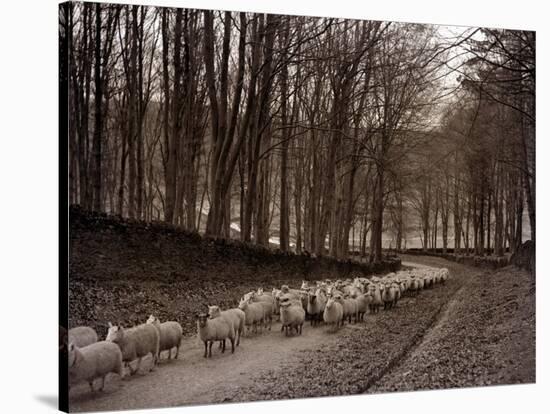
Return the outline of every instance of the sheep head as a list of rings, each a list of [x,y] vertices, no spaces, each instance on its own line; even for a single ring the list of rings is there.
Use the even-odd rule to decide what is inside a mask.
[[[161,323],[160,322],[154,315],[150,315],[146,322],[146,323],[151,324],[155,324],[157,322]]]
[[[215,305],[211,306],[208,306],[209,312],[208,310],[208,314],[210,318],[214,318],[218,316],[221,312],[219,306]]]
[[[208,314],[204,313],[199,313],[197,317],[199,327],[203,328],[206,327],[206,326],[208,322]]]
[[[109,327],[106,339],[106,341],[114,342],[115,343],[119,343],[123,340],[124,336],[124,329],[122,326],[112,325],[109,321]]]

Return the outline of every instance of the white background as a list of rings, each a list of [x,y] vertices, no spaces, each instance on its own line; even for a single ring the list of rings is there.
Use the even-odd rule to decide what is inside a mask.
[[[0,307],[3,324],[0,342],[0,412],[55,412],[57,391],[57,273],[58,215],[57,50],[57,0],[13,1],[3,2],[0,11],[0,224]],[[548,289],[548,266],[544,263],[548,228],[548,194],[544,190],[548,173],[548,105],[544,102],[549,98],[548,15],[542,1],[496,1],[470,0],[461,2],[413,0],[359,1],[345,0],[216,0],[142,1],[129,1],[129,3],[343,17],[537,30],[538,46],[537,71],[539,75],[537,89],[538,122],[537,126],[538,232],[537,385],[507,386],[447,391],[437,391],[301,400],[289,402],[257,403],[179,408],[147,411],[153,413],[252,413],[261,410],[267,412],[341,412],[349,410],[364,412],[397,411],[432,413],[503,412],[546,411],[550,389],[548,377],[548,307],[544,297]]]

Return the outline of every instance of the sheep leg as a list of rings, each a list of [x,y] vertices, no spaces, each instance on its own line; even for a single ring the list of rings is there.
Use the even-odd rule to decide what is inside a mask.
[[[204,343],[204,347],[205,349],[204,354],[204,358],[207,358],[207,353],[208,341],[203,341]]]
[[[176,348],[176,354],[174,359],[178,359],[179,354],[179,350],[180,344],[178,344]]]
[[[224,338],[221,342],[222,347],[222,351],[220,352],[224,353],[225,351],[226,345],[226,341]]]
[[[141,363],[142,357],[140,357],[139,356],[137,365],[136,370],[135,372],[139,371]]]
[[[231,352],[234,353],[235,349],[235,340],[234,338],[230,338],[231,344]]]
[[[138,368],[133,369],[131,365],[130,364],[129,362],[128,365],[128,366],[130,370],[130,375],[134,375],[138,370]]]
[[[149,372],[152,372],[157,364],[160,358],[160,350],[159,353],[156,355],[152,353],[151,352],[152,356],[153,362],[149,370]]]
[[[212,346],[214,341],[209,341],[208,356],[211,357],[212,357]]]
[[[94,392],[93,381],[94,380],[90,381],[89,380],[89,385],[92,393]]]
[[[101,385],[99,389],[99,391],[103,391],[105,383],[105,377],[107,376],[103,376],[102,378],[101,376]]]
[[[170,348],[169,351],[169,355],[168,359],[170,360],[171,358],[171,354],[172,348]]]

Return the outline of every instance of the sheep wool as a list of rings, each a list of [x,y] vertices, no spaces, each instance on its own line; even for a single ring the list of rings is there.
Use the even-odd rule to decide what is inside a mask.
[[[93,328],[85,326],[81,326],[70,329],[68,332],[68,342],[73,343],[76,347],[81,348],[94,343],[98,341],[98,336],[96,332]]]
[[[343,323],[343,309],[342,305],[338,302],[333,299],[335,298],[329,298],[326,304],[323,315],[323,319],[325,323],[331,326],[333,331],[337,330]]]
[[[201,341],[203,341],[205,350],[204,357],[212,357],[212,346],[215,341],[222,341],[222,353],[225,352],[226,339],[230,339],[232,349],[232,353],[234,353],[235,347],[235,333],[233,325],[224,318],[218,317],[219,318],[210,319],[206,313],[200,313],[197,317],[197,324],[198,336]]]
[[[259,303],[264,309],[264,327],[270,330],[272,324],[273,316],[275,309],[275,301],[272,295],[264,294],[262,289],[259,289],[257,293],[251,297],[251,301],[255,303]]]
[[[265,311],[263,306],[259,303],[250,302],[249,300],[241,300],[239,304],[239,309],[245,313],[245,324],[249,331],[258,332],[258,325],[261,328],[264,323]]]
[[[321,288],[316,290],[308,293],[307,313],[311,316],[311,326],[317,325],[320,321],[321,323],[324,310],[326,303],[326,298]]]
[[[94,390],[94,380],[98,378],[102,378],[100,390],[103,390],[106,376],[110,373],[117,373],[122,379],[123,375],[123,367],[122,354],[120,349],[116,344],[106,341],[100,341],[81,348],[77,347],[74,343],[69,343],[69,351],[68,355],[69,359],[69,382],[72,385],[85,381],[89,383],[92,393]]]
[[[301,335],[302,331],[302,327],[305,320],[305,311],[301,305],[293,304],[291,300],[287,300],[282,302],[280,306],[280,316],[282,327],[285,331],[285,335],[289,336],[289,333],[294,329],[296,333]]]
[[[209,318],[214,319],[220,317],[224,318],[227,321],[232,324],[235,334],[236,346],[239,346],[240,342],[240,338],[244,331],[245,325],[245,321],[246,315],[241,309],[235,308],[223,311],[222,312],[219,306],[213,305],[215,306],[209,306]]]
[[[136,369],[131,370],[131,374],[135,374],[139,369],[142,358],[150,353],[153,358],[153,363],[150,369],[151,372],[158,362],[158,358],[160,345],[160,336],[156,327],[151,324],[143,324],[127,329],[120,326],[114,326],[109,322],[109,328],[106,340],[116,343],[122,351],[123,361],[129,363],[137,359],[138,361]]]
[[[152,315],[151,314],[147,322],[149,324],[153,324],[159,333],[160,338],[159,351],[159,360],[160,358],[160,352],[167,350],[169,351],[169,355],[168,359],[171,359],[172,349],[176,347],[175,359],[178,359],[179,351],[183,335],[183,330],[180,324],[175,321],[168,321],[161,323],[159,319]]]

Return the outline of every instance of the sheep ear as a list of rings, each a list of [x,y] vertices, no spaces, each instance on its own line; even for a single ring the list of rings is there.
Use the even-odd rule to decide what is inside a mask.
[[[108,327],[110,328],[114,327],[113,326],[111,322],[108,322]]]

